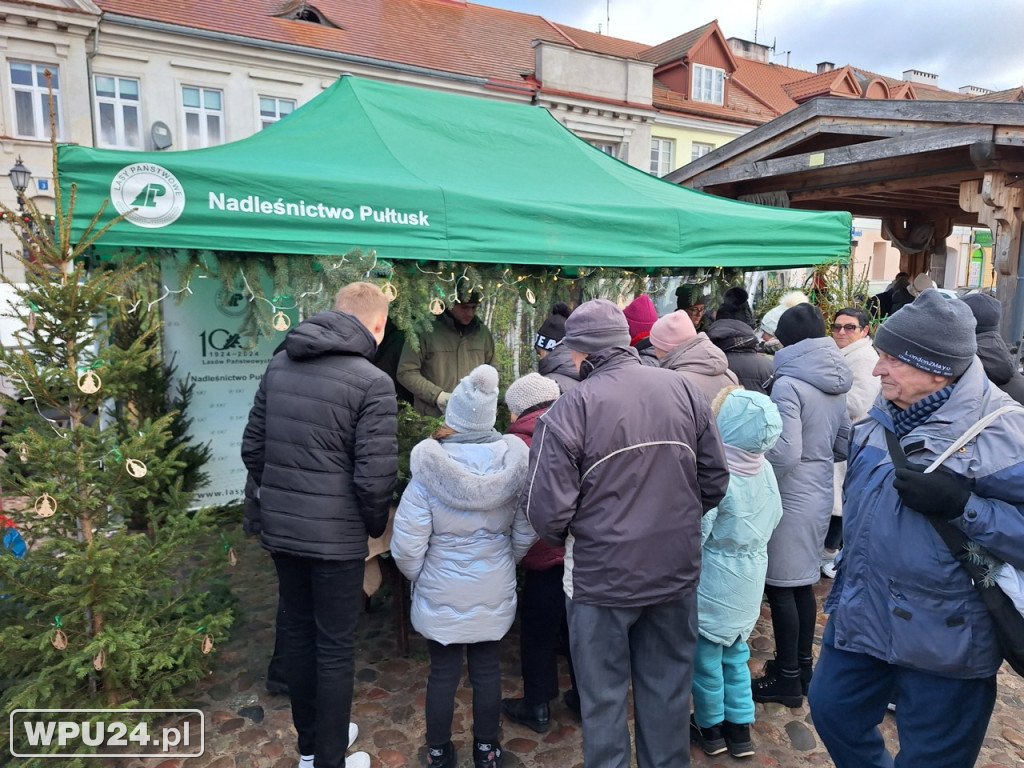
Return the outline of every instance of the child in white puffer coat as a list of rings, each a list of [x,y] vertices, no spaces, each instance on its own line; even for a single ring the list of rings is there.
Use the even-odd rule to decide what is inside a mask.
[[[498,742],[501,700],[499,642],[513,623],[516,611],[516,565],[538,537],[523,514],[516,511],[516,498],[526,476],[529,452],[524,442],[515,436],[503,436],[494,430],[498,392],[498,374],[492,366],[482,364],[459,382],[446,406],[445,425],[411,451],[412,478],[396,511],[391,551],[400,570],[413,584],[411,615],[413,627],[426,637],[431,661],[426,694],[427,764],[428,768],[455,768],[456,756],[451,734],[455,694],[461,679],[464,655],[467,659],[473,693],[474,768],[501,768],[502,752]]]

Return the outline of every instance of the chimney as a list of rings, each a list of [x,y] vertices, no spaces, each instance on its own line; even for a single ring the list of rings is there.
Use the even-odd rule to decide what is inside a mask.
[[[991,93],[993,93],[992,89],[985,88],[971,85],[961,86],[958,90],[962,94],[972,96],[979,96]]]
[[[927,84],[937,86],[938,79],[938,75],[914,69],[908,69],[903,72],[903,80],[916,83]]]
[[[824,61],[817,64],[817,74],[821,74],[827,72],[835,70],[835,64],[832,62]]]
[[[772,49],[767,46],[754,42],[735,37],[730,37],[727,42],[733,54],[748,59],[764,63],[770,63],[770,54]]]

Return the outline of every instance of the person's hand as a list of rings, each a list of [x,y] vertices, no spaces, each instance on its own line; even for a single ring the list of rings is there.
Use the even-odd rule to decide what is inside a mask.
[[[905,505],[924,515],[937,517],[948,521],[963,514],[967,502],[971,494],[971,482],[967,478],[942,469],[925,474],[922,465],[908,464],[906,468],[896,469],[893,485]]]
[[[437,407],[443,412],[445,410],[452,393],[441,391],[437,397],[436,402]]]

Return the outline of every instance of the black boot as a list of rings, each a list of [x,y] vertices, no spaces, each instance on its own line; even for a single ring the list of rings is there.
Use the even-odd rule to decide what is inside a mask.
[[[801,707],[803,701],[799,670],[787,670],[777,666],[772,668],[772,673],[752,680],[752,696],[754,701],[764,703],[775,702],[791,708]]]
[[[475,742],[473,754],[474,768],[501,768],[503,761],[503,752],[497,740],[489,742]]]
[[[801,684],[801,689],[803,696],[807,695],[813,674],[813,659],[799,659],[799,676]],[[774,676],[776,673],[776,662],[774,659],[766,661],[763,670],[764,676]]]
[[[724,753],[728,748],[722,732],[722,723],[703,728],[696,724],[693,713],[690,719],[690,740],[698,745],[706,755],[712,756]]]
[[[753,756],[755,751],[750,734],[750,728],[748,724],[736,724],[725,720],[722,724],[722,732],[728,752],[732,757],[741,758]]]
[[[449,740],[446,744],[432,746],[428,745],[426,756],[426,766],[429,768],[455,768],[457,762],[456,751],[452,742]]]
[[[537,705],[529,705],[524,698],[502,699],[502,710],[507,717],[514,722],[525,725],[538,733],[547,732],[550,728],[549,704],[545,703]]]

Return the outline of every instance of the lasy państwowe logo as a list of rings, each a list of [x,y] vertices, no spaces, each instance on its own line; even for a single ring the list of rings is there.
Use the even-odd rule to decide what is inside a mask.
[[[125,167],[116,174],[111,184],[110,193],[111,200],[118,213],[124,215],[127,221],[138,226],[148,228],[160,228],[173,223],[183,212],[185,204],[185,193],[178,179],[167,168],[151,163],[137,163]]]

